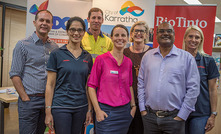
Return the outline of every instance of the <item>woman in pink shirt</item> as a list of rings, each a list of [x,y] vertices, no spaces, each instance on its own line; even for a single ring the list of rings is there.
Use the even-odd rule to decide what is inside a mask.
[[[130,124],[134,116],[136,109],[136,107],[134,99],[134,95],[132,85],[133,80],[132,75],[132,63],[130,59],[123,55],[124,48],[128,41],[129,37],[129,33],[127,29],[124,25],[116,25],[111,32],[111,38],[114,44],[113,50],[97,57],[93,66],[90,77],[88,82],[89,90],[89,94],[96,114],[95,127],[96,134],[126,134],[128,130]]]

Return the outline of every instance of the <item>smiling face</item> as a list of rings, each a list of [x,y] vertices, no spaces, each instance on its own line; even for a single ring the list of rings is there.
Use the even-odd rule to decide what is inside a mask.
[[[165,47],[171,47],[173,44],[175,39],[175,35],[174,30],[172,26],[173,25],[171,25],[167,23],[163,23],[159,25],[157,31],[157,36],[156,34],[157,42],[158,42],[160,46]]]
[[[50,31],[52,27],[53,23],[52,22],[52,18],[51,14],[45,11],[43,11],[39,13],[37,17],[37,20],[33,21],[34,24],[36,28],[36,33],[39,37],[40,36],[46,37]]]
[[[103,17],[101,12],[100,11],[98,12],[91,12],[91,14],[90,18],[87,18],[87,19],[90,24],[90,28],[95,31],[100,30],[101,26],[103,22]]]
[[[192,28],[186,36],[184,40],[185,44],[185,48],[188,52],[188,49],[190,52],[190,50],[194,51],[197,50],[202,40],[200,32],[196,30],[193,29]]]
[[[127,34],[128,34],[126,30],[120,27],[116,27],[118,28],[115,28],[113,32],[113,36],[111,37],[113,44],[114,42],[114,47],[118,49],[123,49],[128,42],[128,38]]]
[[[148,34],[146,32],[146,28],[142,25],[137,25],[135,26],[133,31],[130,35],[133,40],[133,42],[139,43],[143,42],[141,43],[144,43],[144,40],[148,38]]]
[[[70,26],[68,30],[67,29],[67,34],[69,37],[69,42],[72,41],[70,42],[76,43],[80,43],[84,35],[84,32],[82,24],[78,21],[73,21]]]

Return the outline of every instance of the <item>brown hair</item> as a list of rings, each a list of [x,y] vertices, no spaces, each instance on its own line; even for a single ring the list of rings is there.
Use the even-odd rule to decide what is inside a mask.
[[[90,20],[91,13],[94,12],[101,12],[103,18],[103,12],[100,8],[94,7],[95,8],[91,8],[88,13],[88,17]]]
[[[44,11],[48,13],[52,16],[52,24],[53,22],[53,17],[52,13],[48,10],[41,10],[37,12],[35,16],[35,22],[38,18],[38,15],[39,13]]]
[[[118,25],[115,25],[111,32],[111,37],[113,37],[113,33],[116,28],[123,28],[127,33],[127,37],[129,37],[129,32],[127,28],[125,28],[127,27],[121,24],[116,24]]]

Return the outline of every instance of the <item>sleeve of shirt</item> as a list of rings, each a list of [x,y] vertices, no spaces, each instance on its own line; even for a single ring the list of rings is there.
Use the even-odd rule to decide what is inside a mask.
[[[208,80],[210,80],[216,78],[220,76],[219,72],[214,59],[212,57],[208,57],[210,58],[210,61],[208,67]]]
[[[47,70],[48,71],[57,72],[57,57],[55,51],[53,51],[50,55],[47,65],[46,71]]]
[[[102,69],[101,71],[102,66],[101,61],[102,60],[100,56],[98,56],[95,60],[94,64],[92,68],[90,76],[88,82],[88,86],[93,88],[96,89],[99,85],[101,74]]]
[[[13,56],[12,60],[11,69],[9,73],[11,79],[13,76],[17,76],[21,77],[22,75],[25,64],[27,52],[25,49],[24,44],[20,41],[19,40],[15,47],[13,51]]]
[[[144,70],[145,66],[144,68],[145,64],[145,55],[141,61],[141,65],[139,70],[138,81],[138,90],[137,88],[138,92],[138,98],[140,111],[144,111],[145,109],[145,94],[144,79]]]
[[[191,56],[191,58],[188,58],[189,60],[190,61],[186,63],[188,64],[186,68],[185,67],[186,77],[186,94],[181,107],[177,116],[185,120],[188,118],[189,114],[193,111],[195,111],[195,104],[197,100],[197,98],[200,92],[200,78],[198,70],[195,59]]]

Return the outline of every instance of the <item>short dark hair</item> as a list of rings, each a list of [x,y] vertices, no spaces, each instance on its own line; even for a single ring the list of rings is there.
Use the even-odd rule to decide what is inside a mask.
[[[73,21],[77,21],[81,23],[83,27],[83,30],[86,31],[86,27],[85,23],[83,19],[77,16],[73,17],[71,17],[67,22],[66,26],[66,30],[67,32],[70,27]]]
[[[91,13],[94,12],[101,12],[103,18],[103,12],[100,8],[94,7],[95,8],[91,8],[88,13],[88,17],[90,20]]]
[[[52,24],[53,22],[53,17],[52,13],[48,10],[41,10],[37,12],[35,16],[35,22],[38,18],[38,15],[39,13],[44,11],[48,13],[52,16]]]
[[[173,29],[172,28],[173,32],[174,33],[175,33],[174,30],[173,24],[172,26],[169,22],[163,21],[165,22],[160,23],[158,27],[157,28],[157,34],[158,32],[159,29],[158,29],[160,25],[166,24],[171,25]]]
[[[127,28],[125,28],[127,27],[121,24],[117,24],[116,27],[115,25],[111,32],[111,37],[113,37],[114,28],[115,29],[119,27],[125,29],[127,33],[128,38],[129,36],[129,32]]]

